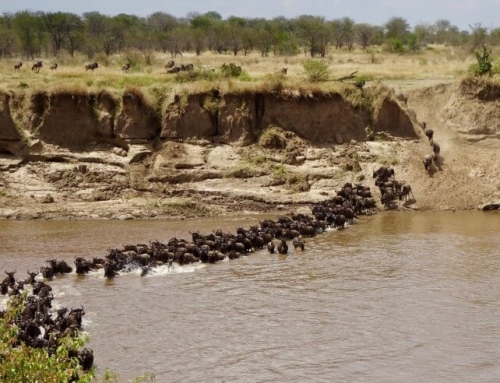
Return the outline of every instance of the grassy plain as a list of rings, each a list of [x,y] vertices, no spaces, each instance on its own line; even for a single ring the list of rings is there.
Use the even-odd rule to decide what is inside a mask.
[[[83,55],[72,57],[64,52],[54,57],[41,57],[45,65],[38,74],[31,71],[32,62],[18,59],[0,59],[0,88],[7,91],[21,89],[36,91],[41,90],[56,91],[60,90],[121,91],[130,87],[148,88],[153,87],[160,87],[175,93],[189,93],[212,88],[216,86],[222,90],[246,91],[259,90],[276,87],[276,82],[286,88],[297,88],[310,87],[328,90],[339,85],[334,81],[311,85],[306,85],[302,63],[310,58],[304,55],[289,57],[263,57],[257,52],[251,52],[247,56],[241,55],[205,53],[198,57],[189,53],[175,59],[178,64],[193,63],[197,74],[189,77],[167,74],[164,64],[171,59],[169,55],[160,53],[150,53],[144,54],[138,51],[130,51],[110,56],[98,55],[95,60],[100,66],[94,72],[85,70],[84,65],[90,61]],[[382,47],[373,47],[366,50],[356,49],[351,52],[332,50],[323,61],[329,66],[331,81],[357,71],[358,78],[368,81],[378,80],[391,83],[420,82],[446,82],[465,75],[470,64],[475,62],[475,56],[462,47],[431,46],[412,54],[397,54],[385,52]],[[223,79],[218,70],[223,63],[234,63],[242,67],[244,72],[239,78]],[[132,62],[132,67],[129,73],[123,73],[120,68],[127,62]],[[19,61],[25,62],[20,71],[15,71],[13,67]],[[288,74],[284,76],[275,73],[284,67],[288,67]],[[54,71],[49,70],[49,65],[58,62],[59,68]]]

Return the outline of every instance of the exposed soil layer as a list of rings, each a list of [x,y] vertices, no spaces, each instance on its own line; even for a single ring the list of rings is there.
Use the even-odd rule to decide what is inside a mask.
[[[221,94],[217,91],[178,97],[161,112],[136,90],[117,99],[107,94],[0,94],[0,218],[19,219],[118,219],[186,217],[246,212],[289,211],[299,206],[327,198],[344,182],[362,182],[371,186],[377,196],[371,177],[374,169],[382,165],[394,166],[397,178],[411,185],[416,200],[398,204],[400,208],[427,210],[464,210],[500,200],[500,165],[496,155],[500,142],[498,90],[484,84],[463,82],[459,84],[437,86],[408,91],[408,106],[397,101],[391,89],[381,92],[360,91],[356,102],[337,93],[293,96],[281,94]],[[418,122],[426,121],[435,131],[435,140],[441,147],[440,161],[430,174],[425,173],[422,158],[432,150]]]

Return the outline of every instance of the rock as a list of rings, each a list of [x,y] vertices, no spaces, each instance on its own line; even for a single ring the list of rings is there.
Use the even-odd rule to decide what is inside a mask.
[[[0,211],[0,217],[3,218],[8,219],[14,216],[15,215],[15,211],[8,209],[6,210],[4,210]]]
[[[119,220],[132,220],[135,218],[132,215],[128,214],[123,214],[116,216],[116,219]]]
[[[493,203],[489,203],[482,206],[480,206],[480,209],[484,211],[500,210],[500,202],[497,202]]]
[[[301,206],[303,207],[298,207],[294,212],[295,215],[302,214],[307,216],[311,216],[314,214],[309,206]]]
[[[297,164],[299,165],[303,164],[306,160],[306,157],[304,156],[296,156],[295,159]]]
[[[344,142],[343,138],[340,133],[337,133],[337,131],[334,135],[336,143],[340,145],[342,145]]]
[[[151,150],[143,146],[131,146],[129,150],[128,157],[128,163],[130,164],[139,162],[143,161],[146,157],[152,154]]]
[[[117,147],[113,147],[112,152],[117,155],[122,157],[126,157],[127,156],[127,152],[122,148]]]

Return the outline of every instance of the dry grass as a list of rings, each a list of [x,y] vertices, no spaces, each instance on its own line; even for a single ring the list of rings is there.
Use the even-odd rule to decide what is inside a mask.
[[[214,81],[201,80],[194,83],[180,84],[175,83],[175,75],[168,75],[163,64],[171,58],[167,55],[155,54],[155,58],[141,58],[138,52],[133,53],[135,63],[128,74],[121,72],[121,67],[132,55],[128,52],[107,58],[98,56],[99,68],[93,72],[84,70],[84,64],[89,61],[83,56],[73,58],[65,56],[44,58],[44,66],[39,75],[30,71],[30,64],[27,60],[19,72],[14,71],[13,65],[20,58],[0,60],[0,82],[2,87],[8,90],[27,88],[34,90],[45,90],[50,87],[81,86],[92,89],[97,88],[123,89],[127,87],[149,87],[166,85],[193,88],[202,90],[214,86]],[[382,48],[372,48],[367,51],[357,49],[351,52],[332,50],[324,60],[328,64],[331,79],[342,77],[356,71],[365,80],[408,80],[431,79],[451,79],[466,72],[468,65],[474,62],[474,56],[459,48],[437,46],[424,50],[416,54],[398,55],[384,52]],[[211,53],[206,53],[198,57],[193,54],[186,54],[176,61],[180,64],[193,63],[195,68],[202,69],[213,68],[217,70],[225,63],[234,63],[241,66],[246,74],[242,79],[216,79],[222,88],[261,88],[263,83],[277,83],[282,82],[285,87],[293,87],[304,82],[304,70],[302,64],[310,58],[302,55],[291,57],[262,57],[255,51],[247,56],[222,55]],[[272,74],[286,65],[288,69],[288,76],[276,76]],[[51,71],[47,68],[54,62],[60,63],[57,71]],[[328,87],[328,82],[322,85]]]

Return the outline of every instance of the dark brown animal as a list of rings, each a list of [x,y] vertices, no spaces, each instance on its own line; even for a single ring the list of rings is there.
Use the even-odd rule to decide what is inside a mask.
[[[96,69],[98,68],[98,63],[96,62],[88,64],[85,65],[85,69],[86,71],[91,70],[92,72]]]
[[[131,68],[131,64],[129,63],[125,64],[122,68],[122,71],[126,73],[128,73],[129,69]]]
[[[174,67],[175,67],[175,62],[172,60],[170,60],[170,62],[169,60],[165,66],[166,69],[170,69]]]
[[[51,70],[57,70],[58,66],[58,65],[59,64],[55,63],[48,68]]]
[[[14,65],[14,69],[17,71],[20,70],[20,69],[22,66],[23,65],[22,62],[20,62]]]
[[[36,72],[34,73],[39,73],[40,70],[43,66],[43,62],[41,61],[37,61],[37,63],[36,61],[32,67],[32,71]]]
[[[410,185],[403,185],[400,193],[399,194],[399,200],[403,200],[404,199],[405,201],[409,199],[410,194],[413,199],[415,199],[414,194],[413,196],[412,190]]]
[[[426,155],[423,160],[424,167],[427,172],[430,172],[432,169],[433,156],[431,155]]]

